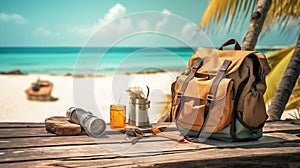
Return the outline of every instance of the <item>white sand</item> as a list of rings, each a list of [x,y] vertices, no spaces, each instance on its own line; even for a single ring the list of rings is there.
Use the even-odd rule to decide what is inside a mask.
[[[162,112],[166,105],[166,94],[170,94],[170,88],[171,84],[179,73],[173,73],[142,74],[134,75],[118,75],[106,77],[102,77],[92,78],[94,77],[77,78],[62,76],[40,75],[24,75],[19,76],[7,75],[0,75],[0,122],[44,122],[45,118],[53,116],[65,116],[67,108],[74,106],[86,109],[92,112],[97,116],[102,118],[107,122],[109,122],[109,105],[117,103],[128,105],[128,97],[126,90],[128,86],[140,86],[146,91],[146,85],[150,86],[150,94],[149,98],[151,102],[151,107],[149,110],[149,117],[151,122],[156,122],[160,117]],[[28,101],[24,91],[39,77],[43,80],[50,80],[55,84],[52,92],[52,96],[60,98],[57,101],[49,102]],[[284,113],[281,119],[290,118],[289,113]],[[127,119],[128,117],[128,109],[127,111]]]
[[[109,121],[109,106],[115,103],[128,104],[128,97],[126,90],[128,86],[140,86],[146,91],[146,85],[150,86],[150,94],[149,98],[151,102],[151,107],[149,110],[149,115],[151,122],[156,122],[160,116],[162,110],[166,104],[166,94],[170,94],[170,87],[171,83],[178,74],[176,73],[159,73],[155,74],[122,75],[120,75],[105,77],[95,77],[76,78],[64,76],[38,75],[22,75],[18,76],[10,75],[0,75],[0,110],[0,122],[44,122],[45,118],[53,116],[65,116],[67,108],[74,106],[83,108],[93,112],[96,116],[101,117],[107,122]],[[49,80],[54,83],[52,94],[52,96],[60,98],[56,101],[50,102],[45,102],[31,101],[27,100],[26,95],[24,91],[30,86],[32,82],[35,82],[38,77],[43,80]]]

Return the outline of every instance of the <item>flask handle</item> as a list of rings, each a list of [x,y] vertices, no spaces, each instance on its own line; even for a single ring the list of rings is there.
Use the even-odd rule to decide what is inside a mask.
[[[149,87],[146,85],[147,91],[146,101],[147,99],[148,101],[148,98],[150,91]]]

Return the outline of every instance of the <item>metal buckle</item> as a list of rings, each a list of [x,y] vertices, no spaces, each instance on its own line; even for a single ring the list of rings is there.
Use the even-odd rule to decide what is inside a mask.
[[[219,71],[224,72],[226,72],[226,69],[224,67],[220,67],[219,70]]]
[[[183,94],[182,92],[178,92],[178,93],[177,97],[180,98],[182,98]]]
[[[216,96],[208,94],[207,96],[207,100],[212,101],[214,101],[215,97]]]

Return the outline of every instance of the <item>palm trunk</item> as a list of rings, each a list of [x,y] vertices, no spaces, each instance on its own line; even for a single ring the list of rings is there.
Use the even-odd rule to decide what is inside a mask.
[[[290,96],[299,76],[300,70],[300,33],[299,35],[297,45],[288,65],[282,79],[271,103],[270,109],[268,110],[269,120],[280,120],[282,114],[288,101]]]
[[[256,8],[251,17],[250,23],[248,27],[248,30],[243,40],[242,46],[242,50],[254,50],[255,47],[260,33],[262,29],[266,16],[270,8],[272,1],[273,0],[259,0],[257,3]]]

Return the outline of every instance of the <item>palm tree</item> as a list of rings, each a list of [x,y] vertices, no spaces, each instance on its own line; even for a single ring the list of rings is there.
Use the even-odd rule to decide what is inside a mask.
[[[268,115],[269,113],[270,120],[276,120],[280,119],[283,112],[295,85],[299,76],[300,70],[300,34],[298,38],[297,46],[291,58],[279,85],[277,90],[271,103],[270,109],[268,111]],[[297,89],[295,89],[295,92],[300,91]],[[292,99],[293,102],[296,99]],[[293,97],[294,96],[290,97],[293,98]],[[294,104],[297,102],[293,103]]]
[[[290,31],[294,28],[299,32],[299,26],[295,26],[288,29],[285,27],[292,22],[296,25],[300,25],[300,0],[287,0],[283,1],[279,0],[254,0],[250,1],[230,0],[211,0],[199,24],[199,28],[208,28],[212,26],[212,23],[217,24],[221,23],[222,19],[230,23],[230,28],[232,28],[232,24],[237,20],[238,16],[247,17],[251,13],[252,13],[248,30],[244,38],[242,45],[242,50],[254,50],[256,44],[261,31],[268,32],[275,23],[281,24],[283,34],[286,30]],[[300,69],[300,33],[299,36],[297,46],[293,55],[292,56],[284,74],[269,108],[268,113],[270,117],[269,120],[278,120],[281,116],[290,96],[299,76]]]

